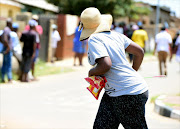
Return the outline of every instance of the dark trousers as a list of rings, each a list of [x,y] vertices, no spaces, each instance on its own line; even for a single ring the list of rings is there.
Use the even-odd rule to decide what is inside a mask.
[[[23,56],[23,58],[21,66],[21,71],[24,73],[28,73],[30,71],[32,62],[32,57],[30,56]]]
[[[145,92],[145,93],[137,95],[126,95],[115,97],[109,97],[105,92],[102,99],[100,105],[94,124],[93,129],[118,129],[119,125],[122,124],[125,129],[146,129],[148,128],[146,123],[145,116],[145,105],[147,101],[148,97],[148,91]]]

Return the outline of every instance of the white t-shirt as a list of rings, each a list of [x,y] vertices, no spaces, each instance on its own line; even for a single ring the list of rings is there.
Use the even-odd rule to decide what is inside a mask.
[[[10,35],[12,42],[13,47],[13,51],[19,54],[22,54],[22,48],[19,42],[19,39],[17,33],[13,31],[12,32],[11,30]]]
[[[57,42],[61,40],[61,38],[57,30],[56,30],[52,32],[52,45],[51,43],[52,48],[57,48]]]
[[[126,57],[125,50],[130,44],[133,41],[128,38],[124,35],[113,31],[109,32],[104,32],[93,34],[89,37],[88,44],[88,60],[91,65],[95,65],[96,64],[95,60],[99,58],[109,56],[112,62],[112,65],[110,70],[106,73],[103,75],[106,77],[107,81],[105,88],[106,93],[110,96],[131,95],[135,95],[143,93],[148,90],[148,87],[146,83],[142,77],[135,71],[129,63]]]
[[[165,31],[162,31],[156,35],[155,40],[155,41],[157,45],[156,51],[159,52],[160,51],[164,51],[169,52],[169,43],[170,45],[172,43],[172,39],[170,34]]]

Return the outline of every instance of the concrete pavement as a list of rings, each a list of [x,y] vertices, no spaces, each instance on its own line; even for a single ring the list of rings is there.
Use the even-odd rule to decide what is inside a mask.
[[[72,67],[76,70],[70,73],[61,74],[39,77],[39,81],[29,83],[25,83],[15,82],[12,84],[0,84],[0,97],[1,102],[0,111],[0,124],[2,129],[92,129],[93,122],[98,109],[99,104],[100,100],[95,100],[93,96],[89,92],[86,88],[89,84],[83,79],[88,76],[86,75],[90,67],[88,64],[86,58],[84,61],[84,67],[74,67],[72,66],[73,62],[72,59],[58,62],[55,64],[48,64],[52,65],[67,66]],[[178,65],[174,60],[172,63],[168,63],[168,77],[164,78],[152,78],[146,79],[149,86],[150,92],[150,98],[156,95],[165,94],[176,94],[180,93],[180,74],[176,70],[176,66],[178,69]],[[146,106],[146,112],[147,122],[150,129],[179,129],[180,125],[179,121],[174,119],[161,116],[154,112],[154,104],[150,103],[150,99],[149,100]],[[155,58],[154,57],[145,59],[139,72],[143,77],[158,75],[158,64]],[[103,93],[101,93],[99,98],[101,98]],[[124,128],[121,125],[119,128],[120,129]]]

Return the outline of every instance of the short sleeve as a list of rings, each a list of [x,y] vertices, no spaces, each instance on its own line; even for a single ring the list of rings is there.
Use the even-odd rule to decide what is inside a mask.
[[[134,42],[126,36],[124,35],[122,35],[124,40],[123,44],[124,42],[124,48],[126,49],[130,44],[130,43]]]
[[[90,65],[95,65],[96,63],[96,59],[103,57],[109,56],[108,52],[102,41],[98,38],[94,36],[95,37],[91,37],[88,42],[88,60]]]
[[[135,40],[136,35],[135,32],[137,31],[134,31],[131,38],[134,42]]]
[[[144,40],[147,41],[148,39],[148,35],[146,31],[145,30],[145,35]]]

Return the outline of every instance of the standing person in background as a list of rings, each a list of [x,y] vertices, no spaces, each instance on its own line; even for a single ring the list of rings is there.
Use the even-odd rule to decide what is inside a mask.
[[[162,27],[161,30],[161,32],[156,35],[155,40],[155,44],[154,55],[157,50],[158,54],[159,66],[160,71],[160,75],[167,75],[167,66],[166,62],[169,51],[171,56],[172,56],[171,46],[172,42],[172,39],[170,34],[168,33],[167,32],[165,27]],[[162,70],[162,62],[164,66]],[[171,60],[171,57],[170,58]]]
[[[143,49],[145,53],[145,46],[147,39],[148,41],[148,37],[147,33],[143,28],[143,26],[139,26],[139,29],[134,31],[132,36],[132,40],[136,43],[142,48],[143,48]]]
[[[52,41],[51,45],[52,49],[51,61],[53,64],[54,60],[54,59],[56,51],[58,41],[62,40],[61,39],[61,38],[58,31],[57,32],[57,27],[54,23],[52,26],[53,31],[52,34],[52,38],[51,36],[52,40],[50,41]]]
[[[35,56],[36,48],[36,33],[35,28],[36,24],[37,24],[35,20],[30,20],[29,22],[30,30],[25,30],[22,34],[21,39],[20,37],[20,41],[24,43],[23,48],[23,52],[22,57],[23,55],[22,67],[21,65],[22,71],[22,76],[21,81],[24,82],[29,82],[28,75],[27,77],[29,70],[30,72],[31,65],[33,60]]]
[[[19,26],[17,23],[13,23],[12,26],[12,30],[10,34],[12,40],[13,48],[13,54],[16,59],[17,59],[19,66],[18,72],[19,78],[20,80],[21,76],[21,68],[20,70],[22,59],[22,50],[19,40],[18,33],[17,35]]]
[[[38,24],[39,23],[39,19],[38,15],[34,15],[33,14],[32,19],[36,21],[37,23],[36,28],[35,26],[36,36],[36,51],[35,56],[33,60],[31,68],[32,72],[32,76],[28,76],[32,79],[30,80],[36,80],[35,73],[35,64],[39,55],[39,51],[41,46],[40,41],[40,37],[43,33],[43,29],[41,25]],[[25,28],[25,30],[30,30],[30,26],[28,24]]]
[[[5,76],[7,73],[8,81],[10,84],[12,81],[12,54],[13,56],[12,51],[12,41],[10,35],[12,27],[12,19],[8,18],[6,22],[7,26],[4,28],[3,33],[1,36],[1,42],[2,42],[4,46],[3,47],[3,62],[1,70],[1,76],[3,77],[1,77],[3,84],[5,81]]]
[[[18,34],[17,34],[19,26],[17,23],[13,23],[12,26],[12,30],[10,34],[12,40],[13,48],[13,54],[14,56],[17,60],[19,64],[19,67],[22,60],[22,50],[19,40]]]
[[[73,41],[73,51],[75,52],[74,59],[74,66],[76,66],[76,59],[77,57],[79,61],[79,65],[81,66],[84,64],[82,62],[84,53],[86,52],[86,41],[81,42],[79,39],[80,37],[81,31],[82,30],[78,31],[78,27],[76,27],[75,34]]]

